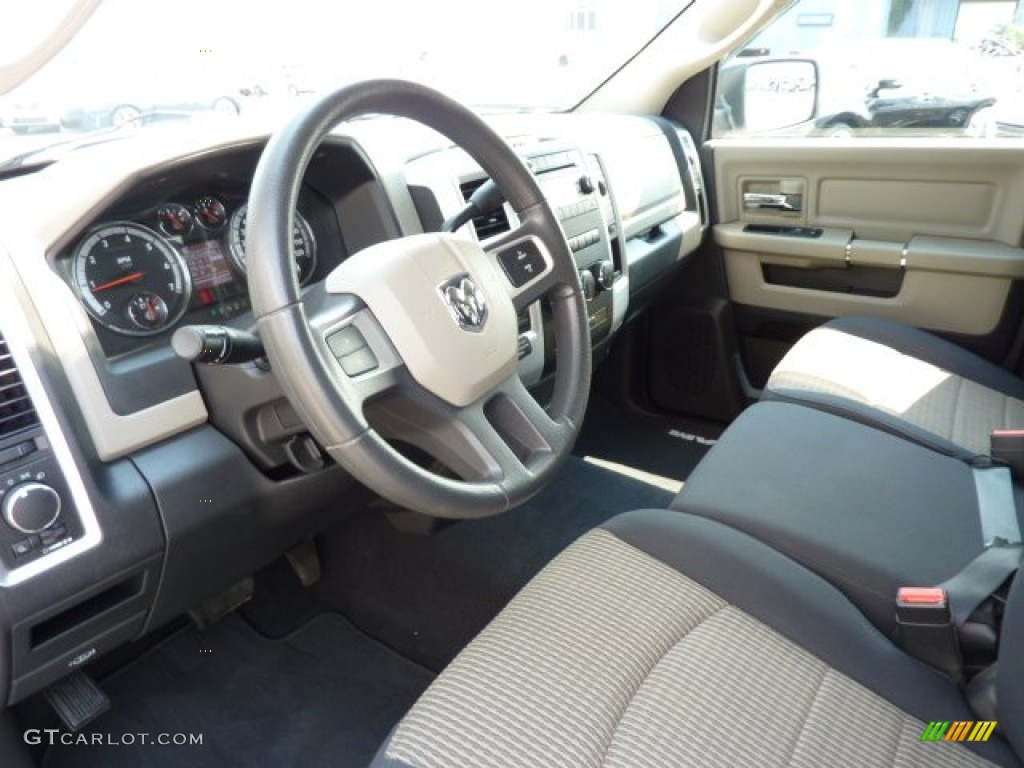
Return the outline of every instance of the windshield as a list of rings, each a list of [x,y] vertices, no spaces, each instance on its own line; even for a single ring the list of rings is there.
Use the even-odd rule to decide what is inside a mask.
[[[514,4],[482,4],[474,0],[327,2],[316,0],[257,3],[247,0],[177,0],[171,3],[142,0],[106,0],[79,33],[47,66],[0,100],[0,158],[92,132],[181,121],[287,116],[298,102],[324,90],[373,76],[420,80],[484,111],[566,109],[579,101],[633,55],[688,4],[686,0],[522,0]],[[15,41],[37,33],[43,16],[51,16],[53,1],[8,8],[3,37]],[[14,141],[36,133],[34,142]]]

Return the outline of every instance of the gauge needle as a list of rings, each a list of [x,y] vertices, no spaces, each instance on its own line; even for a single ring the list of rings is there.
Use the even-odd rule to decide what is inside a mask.
[[[135,282],[144,278],[144,272],[138,271],[110,281],[92,288],[93,293],[99,292],[121,285],[133,282]]]

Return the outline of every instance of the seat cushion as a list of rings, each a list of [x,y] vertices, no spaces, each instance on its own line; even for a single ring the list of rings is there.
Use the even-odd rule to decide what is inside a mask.
[[[734,421],[702,461],[672,504],[673,508],[714,519],[747,532],[808,567],[838,587],[885,633],[895,636],[894,600],[899,586],[935,586],[956,574],[985,549],[986,536],[981,522],[977,472],[989,472],[870,427],[825,412],[788,403],[763,402],[750,407]],[[1008,483],[1005,498],[1008,515],[1016,515]]]
[[[772,373],[765,389],[764,398],[797,401],[839,412],[946,452],[988,455],[990,433],[993,429],[1024,426],[1024,382],[1006,371],[938,337],[906,325],[870,317],[848,317],[831,321],[805,335],[785,356]]]
[[[840,593],[813,574],[745,534],[709,520],[667,511],[643,511],[623,515],[579,540],[537,576],[432,685],[383,745],[375,766],[778,766],[858,765],[943,766],[1020,765],[1002,738],[966,745],[921,742],[927,720],[973,720],[953,683],[894,648]]]

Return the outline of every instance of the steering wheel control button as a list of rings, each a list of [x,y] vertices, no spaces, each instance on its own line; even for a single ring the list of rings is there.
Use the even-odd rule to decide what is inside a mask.
[[[367,346],[364,337],[358,328],[353,325],[349,325],[332,334],[327,337],[327,344],[335,358],[339,360]]]
[[[47,528],[57,520],[60,514],[61,502],[60,496],[52,487],[36,482],[28,482],[13,489],[3,497],[3,518],[10,527],[25,534],[35,534]]]
[[[521,287],[542,274],[545,268],[545,261],[543,256],[535,243],[529,240],[522,242],[507,248],[498,253],[497,257],[511,284],[517,288]]]
[[[359,329],[353,325],[349,325],[329,335],[326,340],[330,350],[347,375],[354,377],[375,369],[379,366],[378,360]]]
[[[525,334],[518,337],[518,345],[517,356],[520,361],[533,353],[533,348],[531,340]]]
[[[372,350],[368,346],[364,346],[356,351],[339,358],[339,363],[347,375],[354,377],[373,370],[377,368],[379,364],[377,359]]]

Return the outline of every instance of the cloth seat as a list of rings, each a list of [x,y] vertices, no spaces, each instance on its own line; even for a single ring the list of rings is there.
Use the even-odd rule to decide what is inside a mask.
[[[536,577],[439,677],[396,728],[373,762],[374,768],[529,766],[759,766],[1018,766],[1024,734],[1024,588],[1015,587],[1008,602],[999,677],[999,730],[988,742],[922,742],[922,734],[930,721],[974,721],[955,684],[894,647],[834,586],[743,532],[709,519],[663,510],[644,510],[619,516],[575,543]]]
[[[932,334],[898,322],[863,316],[848,316],[828,322],[802,337],[776,366],[766,385],[762,399],[798,402],[838,413],[910,439],[953,456],[988,455],[990,431],[999,428],[1024,427],[1024,381],[1007,371]]]
[[[1005,529],[1024,526],[1005,469],[980,468],[868,426],[826,412],[789,403],[765,402],[753,405],[736,419],[695,469],[671,506],[675,509],[717,520],[752,535],[809,568],[842,590],[882,632],[895,637],[895,595],[900,586],[935,586],[957,574],[998,534],[1012,541],[1020,538]],[[1004,473],[1004,495],[987,496],[989,473]]]

